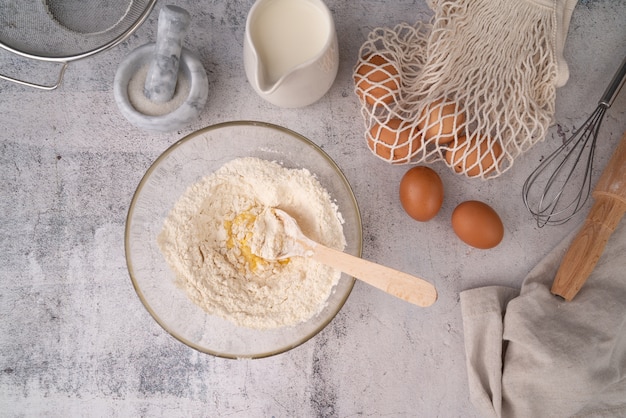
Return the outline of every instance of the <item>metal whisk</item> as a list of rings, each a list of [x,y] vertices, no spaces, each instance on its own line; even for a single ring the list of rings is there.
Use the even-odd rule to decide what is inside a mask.
[[[610,107],[626,79],[626,58],[625,58],[600,100],[596,109],[584,123],[557,149],[542,161],[538,167],[530,174],[523,186],[522,195],[524,203],[537,222],[538,227],[548,225],[559,225],[565,223],[583,208],[591,192],[591,181],[595,148],[598,133],[605,114]],[[583,176],[577,173],[577,167],[586,160]]]

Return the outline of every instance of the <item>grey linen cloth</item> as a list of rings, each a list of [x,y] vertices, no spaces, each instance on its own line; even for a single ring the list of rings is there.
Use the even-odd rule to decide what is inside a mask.
[[[492,286],[462,291],[461,298],[467,368],[471,402],[484,417],[626,417],[626,217],[611,237],[595,269],[577,296],[569,303],[549,292],[561,259],[573,238],[574,233],[562,242],[527,275],[520,290],[506,287]]]

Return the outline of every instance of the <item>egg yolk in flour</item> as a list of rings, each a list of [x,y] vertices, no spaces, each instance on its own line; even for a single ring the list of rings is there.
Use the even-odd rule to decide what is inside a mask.
[[[250,271],[255,271],[260,267],[265,267],[275,260],[269,261],[253,253],[250,244],[253,234],[252,232],[257,216],[249,211],[244,211],[235,216],[232,220],[224,220],[224,226],[228,236],[226,243],[226,247],[230,250],[236,248],[240,251],[243,262],[249,266]],[[280,264],[287,264],[290,260],[287,258],[274,261]]]

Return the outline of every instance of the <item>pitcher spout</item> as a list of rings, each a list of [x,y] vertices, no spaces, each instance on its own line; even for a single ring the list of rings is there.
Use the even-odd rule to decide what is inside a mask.
[[[257,62],[255,68],[255,80],[258,90],[263,94],[269,95],[273,93],[280,85],[285,77],[284,75],[277,79],[271,77],[270,73],[267,67],[261,60],[257,58]]]
[[[249,80],[257,92],[263,95],[271,95],[279,89],[281,85],[285,84],[286,80],[294,77],[298,70],[311,64],[308,62],[294,64],[289,68],[286,60],[280,58],[280,54],[271,50],[272,44],[266,39],[259,39],[259,28],[252,26],[246,33],[246,37],[244,47],[244,62]],[[259,0],[255,5],[263,2],[263,0]]]

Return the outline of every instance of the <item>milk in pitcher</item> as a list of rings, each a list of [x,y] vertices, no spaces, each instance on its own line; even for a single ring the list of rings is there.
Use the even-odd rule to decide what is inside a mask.
[[[271,0],[266,3],[251,26],[251,35],[254,40],[260,60],[264,63],[266,80],[270,84],[274,83],[293,68],[313,58],[323,50],[328,40],[329,34],[329,21],[319,8],[305,0]]]

